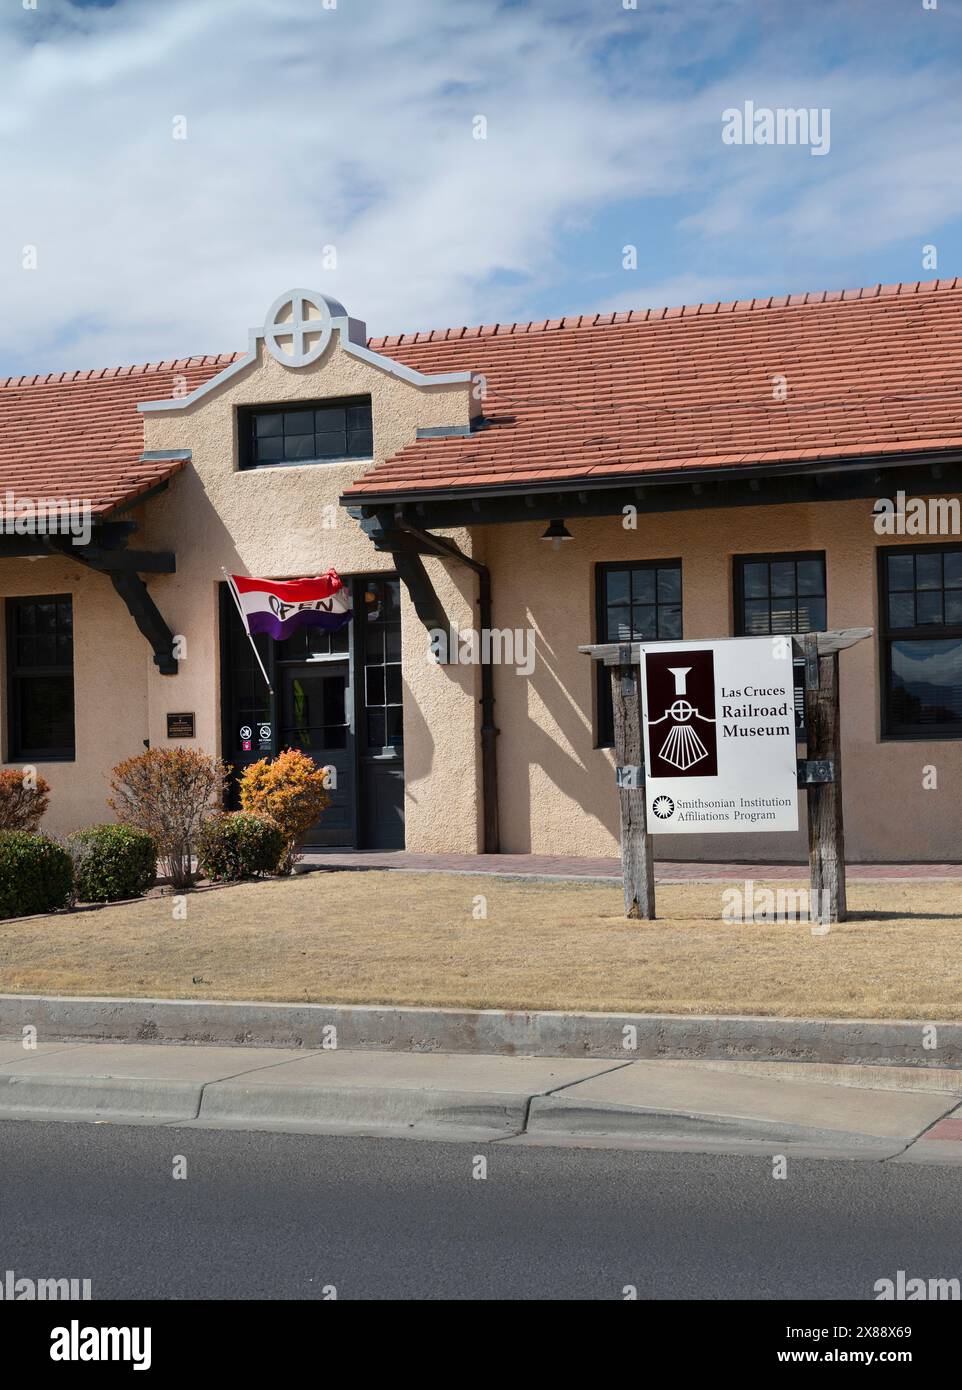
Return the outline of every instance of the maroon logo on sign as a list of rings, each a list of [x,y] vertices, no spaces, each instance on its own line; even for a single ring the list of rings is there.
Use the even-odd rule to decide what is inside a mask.
[[[715,692],[714,655],[710,649],[702,651],[649,651],[646,655],[646,688],[650,775],[657,778],[712,777],[718,774]]]

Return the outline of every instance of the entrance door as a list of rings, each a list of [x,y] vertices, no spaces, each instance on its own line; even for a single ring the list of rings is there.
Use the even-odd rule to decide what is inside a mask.
[[[274,693],[270,694],[226,585],[221,585],[221,639],[222,757],[235,768],[228,791],[228,805],[237,807],[237,779],[247,765],[293,746],[309,754],[320,766],[334,766],[338,784],[329,791],[332,801],[308,837],[308,846],[383,849],[404,847],[404,783],[400,589],[397,578],[376,574],[350,578],[354,621],[334,634],[310,627],[278,644],[261,635],[254,639]],[[269,749],[255,737],[263,725],[270,729]]]
[[[354,743],[351,729],[349,663],[345,661],[281,666],[279,747],[297,749],[309,755],[317,765],[334,769],[334,784],[327,793],[332,802],[306,837],[307,846],[351,846],[355,841],[354,814]]]

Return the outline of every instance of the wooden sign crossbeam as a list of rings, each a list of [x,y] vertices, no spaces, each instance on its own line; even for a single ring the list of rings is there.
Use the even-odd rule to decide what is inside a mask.
[[[871,636],[873,628],[852,628],[801,634],[790,634],[794,649],[799,656],[805,656],[805,644],[808,639],[816,638],[819,657],[844,650]],[[623,660],[622,653],[630,650],[629,662],[639,663],[641,646],[673,645],[671,641],[642,643],[634,641],[630,643],[614,643],[583,645],[578,647],[579,653],[586,654],[608,666],[621,664]]]
[[[841,768],[838,653],[873,635],[870,627],[791,635],[794,653],[805,660],[804,698],[807,757],[798,761],[798,785],[806,790],[812,920],[822,923],[845,921],[847,914]],[[673,645],[631,642],[584,645],[577,650],[610,668],[617,782],[620,804],[622,865],[626,917],[654,920],[656,916],[652,842],[647,826],[640,676],[640,646]]]

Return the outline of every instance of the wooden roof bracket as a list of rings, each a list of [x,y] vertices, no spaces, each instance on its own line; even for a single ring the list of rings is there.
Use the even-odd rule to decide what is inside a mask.
[[[178,669],[174,636],[147,589],[141,573],[175,573],[176,561],[173,551],[154,552],[126,549],[130,528],[121,530],[106,532],[96,527],[89,545],[75,545],[66,537],[50,536],[45,538],[47,551],[75,560],[91,569],[107,575],[137,626],[152,648],[154,663],[162,675],[177,675]]]

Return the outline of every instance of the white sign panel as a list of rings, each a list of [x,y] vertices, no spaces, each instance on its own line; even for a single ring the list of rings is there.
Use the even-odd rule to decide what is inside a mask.
[[[798,830],[798,815],[792,646],[789,639],[765,637],[704,642],[641,644],[641,674],[648,830],[652,833],[719,833]]]

